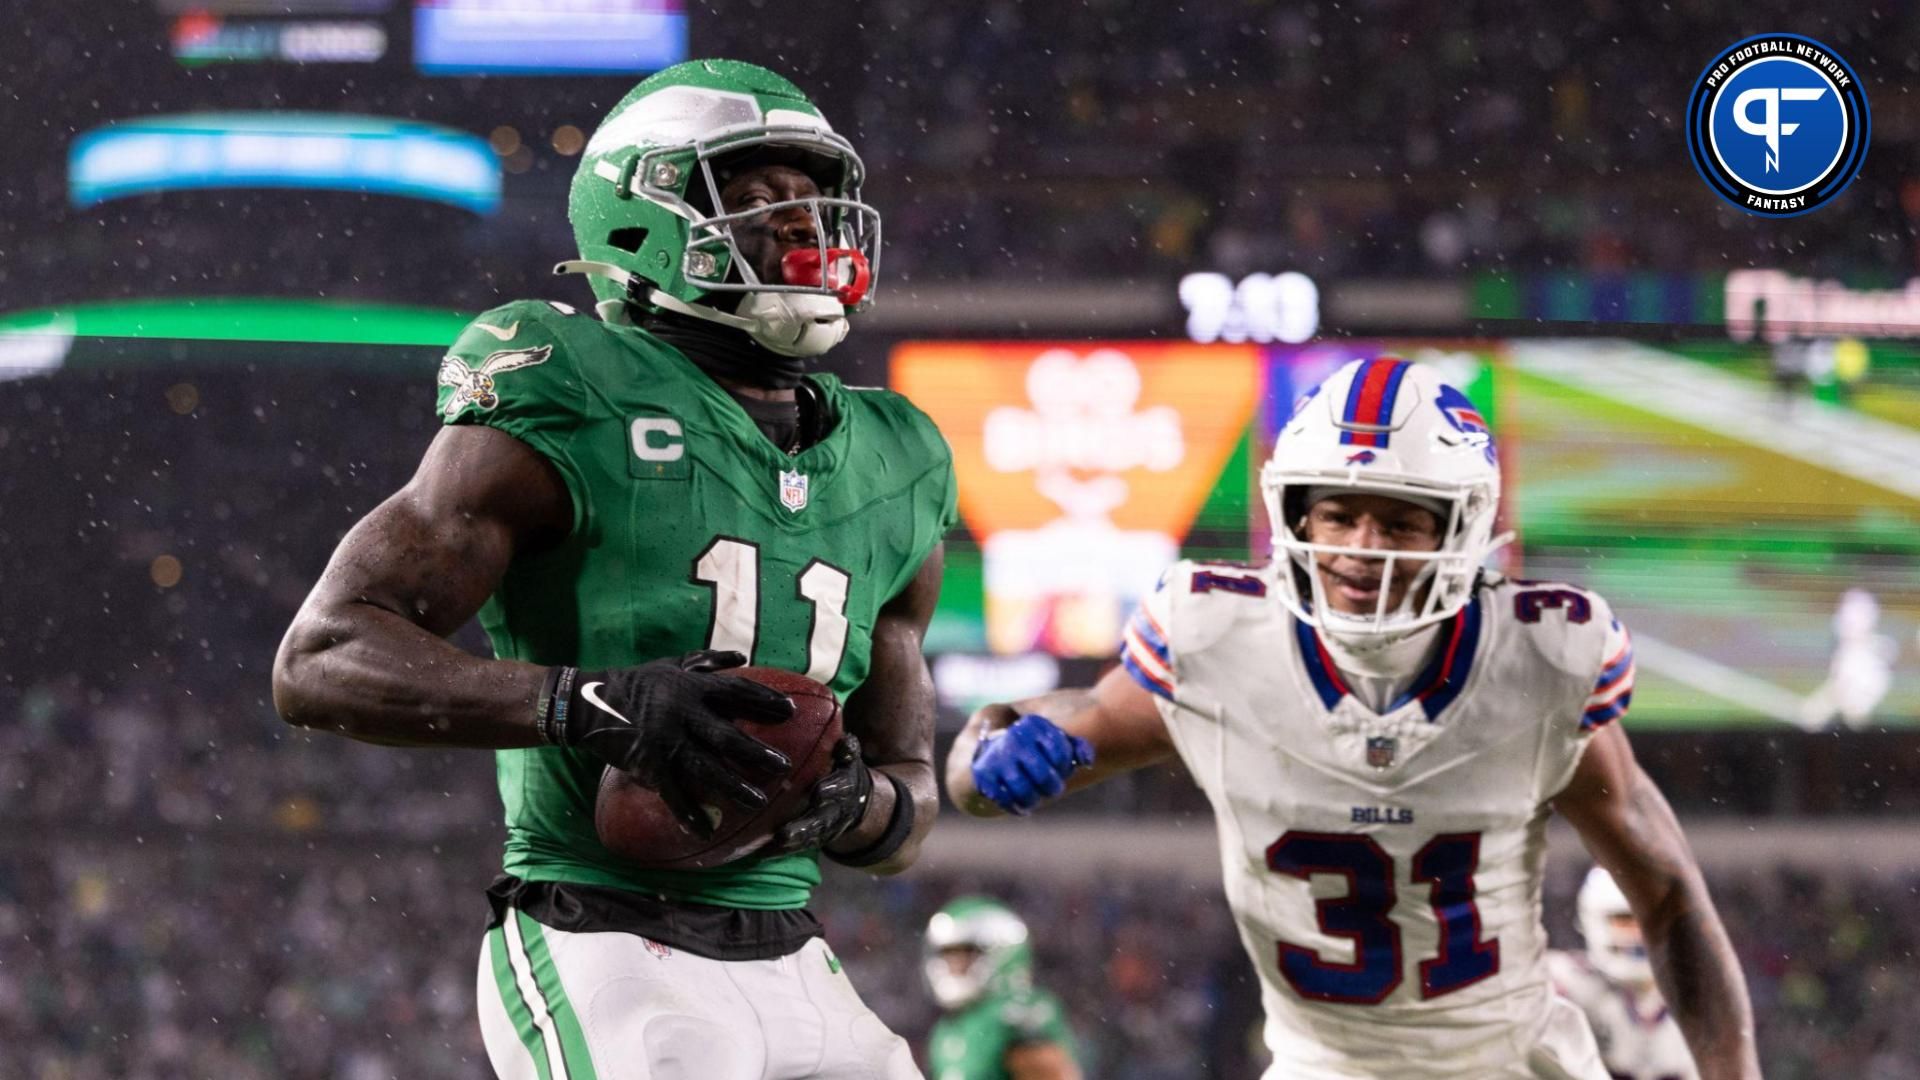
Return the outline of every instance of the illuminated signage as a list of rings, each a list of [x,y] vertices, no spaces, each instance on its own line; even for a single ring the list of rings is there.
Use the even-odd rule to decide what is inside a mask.
[[[304,188],[381,193],[444,202],[485,214],[498,208],[501,181],[497,159],[483,138],[421,122],[334,114],[246,113],[163,116],[124,121],[83,134],[74,143],[69,156],[70,199],[79,208],[117,197],[161,191],[216,188]]]
[[[188,65],[216,62],[275,61],[298,63],[373,62],[386,55],[387,33],[378,23],[363,21],[235,21],[204,13],[193,13],[176,20],[171,34],[174,58]]]
[[[1301,343],[1311,339],[1320,328],[1319,289],[1309,277],[1296,271],[1277,274],[1254,273],[1235,281],[1220,273],[1192,273],[1179,282],[1178,295],[1187,313],[1187,332],[1195,342]]]
[[[1920,277],[1909,281],[1902,289],[1852,289],[1838,282],[1797,277],[1777,269],[1730,271],[1725,280],[1725,319],[1730,338],[1744,342],[1759,337],[1772,343],[1797,338],[1853,336],[1887,338],[1920,338]]]
[[[189,15],[200,13],[227,15],[308,16],[323,15],[369,15],[382,13],[391,9],[396,0],[156,0],[160,12],[173,15]]]
[[[962,517],[981,545],[986,643],[996,654],[1043,651],[1070,656],[1106,656],[1114,651],[1125,615],[1179,553],[1180,543],[1247,430],[1259,392],[1259,349],[1249,346],[1172,343],[1059,344],[911,343],[894,350],[893,384],[933,417],[953,448]]]
[[[415,62],[427,74],[637,74],[660,70],[687,58],[687,18],[681,0],[416,0],[414,19]]]

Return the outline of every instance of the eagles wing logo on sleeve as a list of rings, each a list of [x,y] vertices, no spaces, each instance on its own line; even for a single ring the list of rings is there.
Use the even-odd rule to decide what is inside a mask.
[[[495,391],[495,375],[547,362],[552,349],[551,344],[528,348],[497,351],[487,356],[476,369],[455,355],[444,356],[440,366],[438,384],[454,389],[443,410],[445,416],[452,417],[470,404],[484,411],[491,411],[497,407],[499,398]]]

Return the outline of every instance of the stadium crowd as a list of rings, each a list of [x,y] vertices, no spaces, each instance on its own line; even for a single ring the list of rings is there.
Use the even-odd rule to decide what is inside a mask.
[[[1235,273],[1299,269],[1317,277],[1452,275],[1480,270],[1705,271],[1789,259],[1805,273],[1920,267],[1920,180],[1911,179],[1910,112],[1899,98],[1876,99],[1875,145],[1862,178],[1841,204],[1797,224],[1790,239],[1715,199],[1692,173],[1678,123],[1691,85],[1712,46],[1741,38],[1768,13],[1830,44],[1863,72],[1913,70],[1920,62],[1920,30],[1859,0],[1810,11],[1775,0],[1738,9],[1675,3],[1651,11],[1597,0],[1502,18],[1503,5],[1380,0],[1360,5],[1181,5],[1176,36],[1162,7],[1095,0],[1041,19],[1002,0],[886,0],[851,20],[785,27],[781,39],[700,10],[692,16],[703,49],[753,58],[774,49],[861,148],[873,177],[867,195],[886,213],[888,283],[1169,277],[1201,267]],[[20,211],[0,216],[0,306],[21,307],[103,297],[221,293],[353,297],[481,309],[508,298],[551,294],[547,268],[573,253],[561,214],[575,159],[553,147],[561,125],[589,129],[628,83],[615,77],[538,80],[422,79],[402,64],[365,70],[345,85],[320,67],[182,71],[134,25],[114,44],[117,66],[60,71],[47,111],[71,135],[122,117],[204,109],[313,109],[421,119],[484,135],[511,129],[503,208],[488,217],[389,197],[281,190],[174,193],[77,208],[66,205],[66,136],[31,143],[17,164],[22,181],[0,194]],[[38,50],[12,66],[30,73],[86,48],[99,26],[78,16],[69,28],[42,30]]]
[[[491,843],[464,826],[439,842],[394,840],[380,831],[274,842],[234,829],[181,830],[157,824],[75,836],[37,831],[31,847],[16,836],[0,850],[0,1075],[47,1080],[174,1080],[210,1076],[243,1080],[371,1080],[487,1076],[472,1005]],[[815,907],[865,1000],[917,1045],[936,1015],[920,981],[920,930],[933,910],[959,892],[986,891],[1009,899],[1032,926],[1041,979],[1065,1002],[1092,1076],[1130,1080],[1252,1075],[1257,1068],[1258,991],[1215,886],[1126,878],[1057,889],[1027,877],[955,877],[917,872],[872,883],[833,871]],[[1713,884],[1751,982],[1763,1060],[1775,1080],[1920,1078],[1920,989],[1913,971],[1920,936],[1909,917],[1920,878],[1837,876],[1784,869],[1716,878]],[[1578,947],[1569,933],[1571,892],[1549,895],[1559,946]]]

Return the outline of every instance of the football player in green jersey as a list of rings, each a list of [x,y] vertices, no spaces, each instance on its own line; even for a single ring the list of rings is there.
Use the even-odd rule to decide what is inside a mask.
[[[929,1046],[932,1080],[1079,1080],[1080,1072],[1059,1003],[1051,994],[1034,987],[1028,929],[1019,917],[1002,904],[982,896],[955,899],[931,918],[925,937],[925,975],[931,991],[945,1013],[932,1030]]]
[[[799,88],[769,70],[724,60],[676,65],[642,82],[615,106],[586,147],[569,199],[580,257],[558,269],[589,275],[598,301],[591,315],[549,302],[516,302],[480,315],[440,362],[438,411],[445,424],[410,481],[347,534],[289,631],[274,668],[275,703],[287,721],[383,744],[493,748],[507,829],[504,875],[489,892],[494,919],[480,952],[479,1009],[491,1063],[505,1079],[916,1077],[909,1049],[860,1002],[805,906],[819,878],[818,854],[880,874],[908,866],[935,814],[932,683],[921,651],[956,503],[949,449],[930,421],[904,399],[801,369],[844,337],[848,315],[869,303],[878,266],[879,214],[861,200],[863,163]],[[654,871],[618,860],[598,842],[592,819],[599,776],[611,764],[658,791],[689,829],[710,830],[702,800],[765,805],[751,778],[790,767],[779,753],[735,730],[731,717],[784,718],[792,702],[725,669],[750,662],[809,674],[841,696],[847,734],[805,812],[780,827],[763,853],[710,870]],[[499,659],[478,659],[444,639],[477,613]]]

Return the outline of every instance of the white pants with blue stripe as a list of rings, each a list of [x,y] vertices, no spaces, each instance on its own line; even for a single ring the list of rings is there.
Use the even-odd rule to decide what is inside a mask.
[[[922,1080],[906,1043],[867,1009],[822,938],[815,937],[790,955],[768,960],[717,962],[624,933],[570,933],[546,927],[514,908],[504,923],[487,934],[480,954],[478,986],[480,1025],[490,1062],[501,1080],[830,1080]]]

